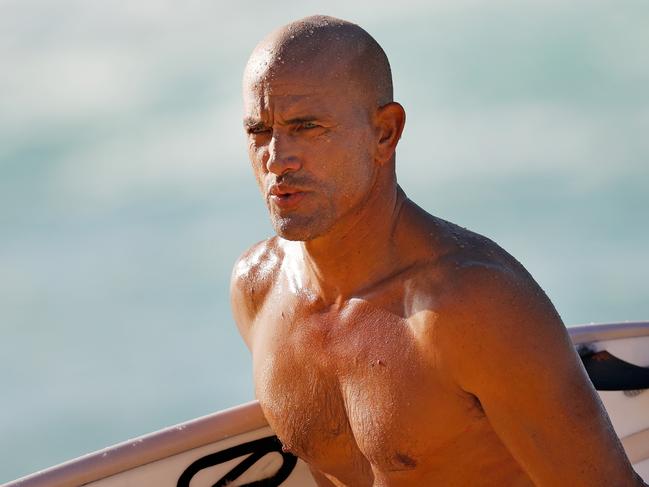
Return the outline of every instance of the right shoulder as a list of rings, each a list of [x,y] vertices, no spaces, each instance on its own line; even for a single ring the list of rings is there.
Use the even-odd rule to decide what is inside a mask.
[[[246,343],[250,345],[248,337],[250,329],[259,311],[275,281],[283,258],[283,252],[278,237],[273,237],[254,245],[242,254],[236,261],[232,272],[230,286],[230,297],[233,314],[238,327]]]

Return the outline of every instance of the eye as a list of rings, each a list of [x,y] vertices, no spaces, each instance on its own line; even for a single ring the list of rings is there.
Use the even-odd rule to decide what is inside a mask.
[[[247,128],[248,135],[249,134],[257,135],[261,134],[265,134],[270,132],[270,128],[266,126],[262,125],[255,125]]]
[[[317,128],[319,125],[314,121],[305,121],[301,124],[301,128],[304,129],[310,129]]]

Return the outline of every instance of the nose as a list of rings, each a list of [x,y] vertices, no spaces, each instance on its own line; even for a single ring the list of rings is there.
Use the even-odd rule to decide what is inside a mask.
[[[291,142],[290,135],[281,134],[274,133],[268,147],[268,158],[266,162],[266,166],[267,170],[279,176],[287,172],[300,170],[301,165],[300,160],[297,155],[295,146]]]

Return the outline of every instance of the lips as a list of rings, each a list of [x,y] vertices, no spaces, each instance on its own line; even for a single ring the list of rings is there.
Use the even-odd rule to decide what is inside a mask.
[[[280,184],[278,185],[271,185],[269,192],[269,200],[278,207],[284,209],[288,209],[296,207],[303,199],[306,193],[298,188]]]

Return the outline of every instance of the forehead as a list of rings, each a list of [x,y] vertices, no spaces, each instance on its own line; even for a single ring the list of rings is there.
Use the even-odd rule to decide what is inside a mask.
[[[356,105],[361,103],[361,92],[356,76],[351,76],[346,61],[333,62],[325,56],[316,55],[310,58],[303,56],[294,56],[288,53],[277,53],[269,49],[258,51],[250,60],[245,70],[243,88],[244,108],[247,113],[258,111],[275,110],[306,105],[326,105],[331,106],[348,103]]]
[[[348,84],[341,82],[340,77],[325,73],[318,75],[308,71],[292,70],[279,73],[269,73],[255,79],[247,79],[243,89],[244,107],[247,116],[261,116],[266,112],[306,111],[315,110],[328,112],[353,105],[360,105],[361,101]]]
[[[312,102],[326,101],[335,95],[335,90],[332,90],[330,85],[323,81],[317,81],[296,77],[285,78],[269,77],[264,78],[244,85],[244,104],[251,109],[262,105],[264,109],[274,106],[283,106],[299,104],[304,104]]]

